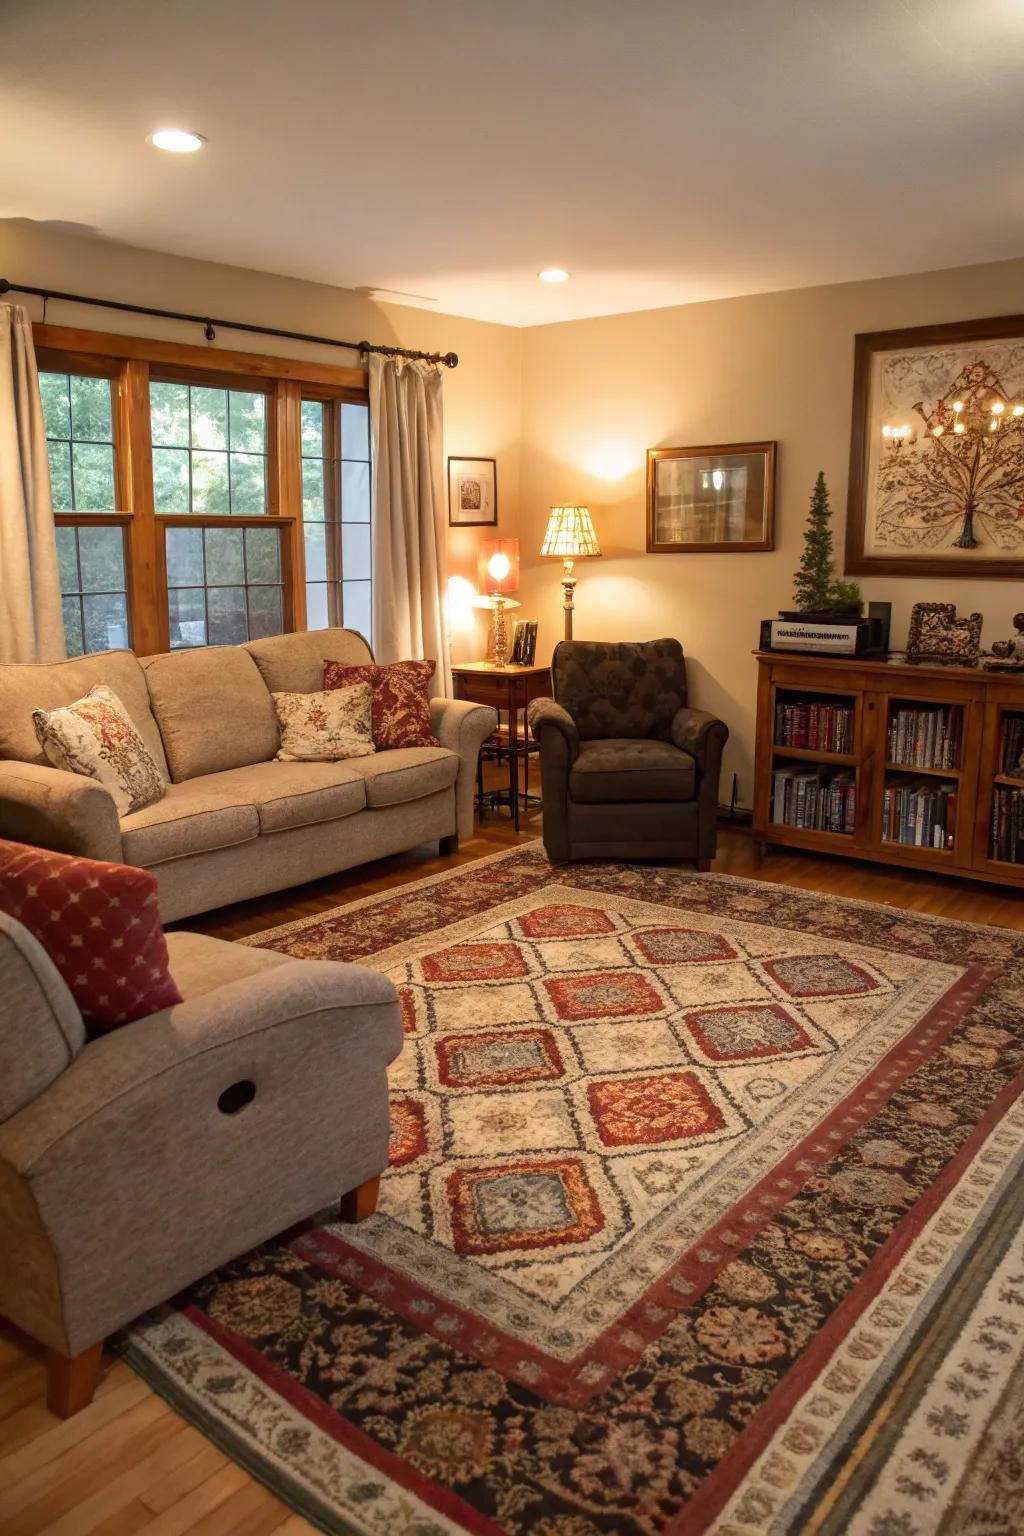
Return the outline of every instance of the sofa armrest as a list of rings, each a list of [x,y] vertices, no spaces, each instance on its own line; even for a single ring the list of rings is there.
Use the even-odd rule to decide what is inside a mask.
[[[91,778],[44,765],[0,759],[0,837],[74,855],[113,862],[122,861],[122,847],[119,820],[114,800],[104,787]]]
[[[570,764],[579,753],[580,741],[578,729],[572,717],[565,708],[549,697],[532,700],[528,709],[528,720],[530,729],[535,739],[542,744],[542,736],[545,731],[556,731],[564,738]]]
[[[436,697],[430,700],[430,728],[442,746],[457,753],[461,760],[455,786],[456,812],[456,832],[459,837],[471,838],[474,828],[474,802],[478,759],[481,746],[498,724],[496,709],[464,700]]]

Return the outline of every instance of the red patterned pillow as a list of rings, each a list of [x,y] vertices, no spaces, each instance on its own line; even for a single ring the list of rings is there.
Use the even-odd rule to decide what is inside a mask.
[[[93,1038],[160,1009],[183,1001],[170,975],[166,940],[159,914],[156,879],[148,870],[74,857],[0,839],[0,910],[14,917],[40,941],[69,988],[81,1012],[88,1037]]]
[[[330,690],[360,682],[369,682],[372,686],[372,729],[374,746],[379,750],[440,744],[430,730],[430,702],[427,686],[436,669],[434,660],[410,660],[387,665],[368,664],[352,666],[333,661],[326,661],[324,672],[324,690]]]

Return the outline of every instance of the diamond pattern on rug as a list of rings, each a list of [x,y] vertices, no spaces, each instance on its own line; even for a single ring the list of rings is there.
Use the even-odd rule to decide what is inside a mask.
[[[812,1049],[816,1044],[797,1020],[780,1005],[772,1003],[743,1006],[730,1006],[701,1010],[685,1015],[684,1023],[705,1057],[716,1062],[757,1060]]]
[[[392,1168],[404,1166],[423,1156],[428,1149],[426,1114],[423,1104],[416,1100],[392,1096],[390,1108],[389,1164]]]
[[[457,1253],[478,1254],[562,1247],[587,1241],[602,1229],[604,1222],[600,1204],[581,1160],[573,1158],[502,1164],[455,1171],[447,1180],[447,1193],[451,1207],[453,1240]]]
[[[649,929],[633,936],[633,941],[646,960],[656,965],[670,965],[709,962],[736,958],[736,951],[721,935],[685,928]]]
[[[603,935],[613,933],[617,928],[610,916],[598,909],[572,904],[554,904],[540,907],[520,917],[518,925],[524,936],[530,939],[563,938]]]
[[[639,973],[602,973],[545,979],[544,984],[560,1019],[577,1021],[632,1017],[663,1012],[667,1002],[651,981]]]
[[[838,955],[798,955],[764,961],[764,969],[790,997],[798,999],[841,997],[859,995],[875,990],[879,984],[867,970]]]
[[[717,1136],[728,1128],[727,1116],[715,1101],[708,1087],[696,1072],[683,1072],[642,1078],[605,1080],[591,1083],[588,1090],[589,1107],[599,1136],[604,1146],[660,1146],[674,1142],[704,1140]]]
[[[562,1078],[565,1074],[565,1067],[550,1029],[502,1030],[447,1036],[435,1043],[439,1083],[451,1088],[499,1086]]]
[[[424,979],[431,982],[467,982],[479,980],[503,980],[521,977],[528,973],[528,967],[518,947],[510,942],[499,943],[466,943],[424,956],[420,963]]]

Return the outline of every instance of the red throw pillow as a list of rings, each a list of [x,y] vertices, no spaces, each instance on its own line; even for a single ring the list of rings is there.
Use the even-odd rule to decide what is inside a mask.
[[[0,910],[15,918],[40,941],[69,988],[82,1015],[88,1037],[93,1038],[163,1008],[183,1001],[170,975],[167,946],[159,913],[156,877],[142,869],[57,853],[0,839]]]
[[[324,689],[329,690],[365,681],[372,685],[372,733],[375,749],[382,750],[397,748],[438,745],[437,738],[431,733],[428,684],[435,671],[434,660],[410,660],[387,665],[366,664],[353,666],[333,661],[325,662]]]

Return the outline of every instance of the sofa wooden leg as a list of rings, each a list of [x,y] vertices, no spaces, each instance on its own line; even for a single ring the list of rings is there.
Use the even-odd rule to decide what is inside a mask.
[[[439,839],[439,852],[440,856],[445,857],[453,855],[458,852],[459,846],[459,837],[457,832],[449,836]]]
[[[89,1349],[73,1357],[64,1356],[53,1350],[47,1350],[47,1374],[48,1378],[47,1405],[50,1411],[62,1419],[69,1418],[91,1404],[99,1380],[103,1347],[101,1340]]]
[[[366,1181],[355,1189],[347,1192],[341,1197],[339,1214],[342,1221],[355,1223],[360,1222],[374,1214],[377,1204],[380,1181],[380,1175]]]

